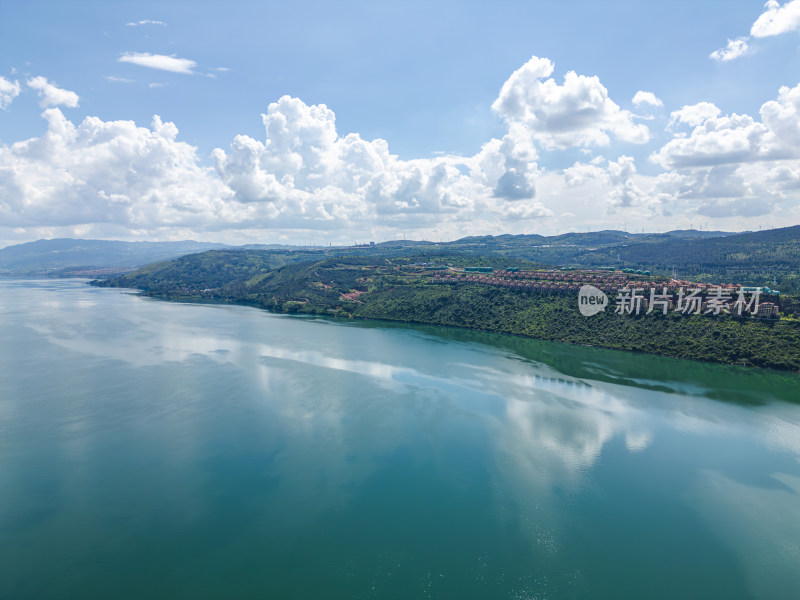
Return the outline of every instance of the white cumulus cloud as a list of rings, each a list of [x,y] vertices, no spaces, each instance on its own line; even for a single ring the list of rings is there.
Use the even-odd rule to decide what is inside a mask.
[[[60,88],[54,84],[50,83],[45,77],[37,76],[27,80],[26,84],[31,88],[36,90],[41,99],[39,104],[43,107],[47,107],[63,105],[67,107],[74,108],[78,106],[79,100],[79,96],[74,92]]]
[[[710,54],[710,58],[722,62],[733,60],[747,53],[749,49],[748,43],[746,38],[741,37],[733,40],[729,39],[726,47],[718,49]]]
[[[554,66],[550,60],[534,56],[505,82],[498,97],[491,107],[507,122],[510,129],[516,128],[522,130],[546,149],[562,149],[572,147],[605,146],[609,144],[611,135],[621,140],[636,143],[646,143],[649,138],[649,129],[644,125],[635,123],[633,114],[621,108],[609,98],[607,90],[600,82],[598,77],[579,75],[572,70],[565,75],[563,85],[559,85],[551,76]]]
[[[632,100],[633,104],[638,106],[644,104],[646,104],[657,107],[663,107],[663,101],[659,98],[652,92],[639,90],[637,91]]]
[[[193,60],[171,56],[157,54],[130,52],[126,52],[121,55],[117,62],[129,63],[149,68],[184,74],[193,74],[197,63]]]
[[[625,222],[642,227],[688,226],[687,218],[727,219],[722,227],[742,227],[755,215],[800,216],[800,86],[781,88],[775,99],[763,104],[758,116],[726,114],[712,102],[700,102],[671,112],[668,129],[674,136],[649,156],[664,171],[658,175],[638,172],[633,156],[596,156],[562,170],[540,167],[540,153],[572,147],[593,157],[597,147],[616,141],[645,142],[650,131],[635,121],[639,117],[615,104],[598,78],[568,73],[561,84],[552,79],[553,62],[534,57],[508,78],[492,107],[506,122],[503,134],[485,142],[473,156],[442,155],[405,161],[391,152],[388,141],[337,131],[335,112],[323,104],[311,105],[287,95],[268,105],[262,117],[263,133],[255,136],[237,135],[225,148],[212,151],[213,167],[206,167],[193,146],[181,141],[176,126],[155,116],[149,128],[127,121],[103,121],[93,116],[73,124],[57,107],[44,110],[47,129],[41,136],[0,148],[0,228],[66,234],[70,231],[120,232],[139,237],[203,237],[212,233],[227,240],[307,242],[321,237],[345,242],[396,237],[400,232],[427,239],[446,239],[484,232],[521,232],[547,228],[620,228]],[[41,93],[43,106],[70,105],[69,93],[39,77],[27,82]],[[640,90],[631,101],[637,106],[663,106],[656,94]],[[9,103],[19,92],[19,84],[0,79],[0,100]]]
[[[599,193],[605,205],[607,212],[612,213],[622,209],[645,208],[651,213],[658,208],[658,198],[642,188],[639,182],[634,158],[623,154],[615,161],[607,160],[602,157],[597,157],[589,163],[576,162],[570,167],[564,170],[564,180],[567,188],[590,188]]]
[[[692,205],[697,214],[712,218],[749,218],[763,215],[796,212],[798,184],[797,176],[800,172],[800,85],[780,88],[777,98],[764,103],[759,112],[760,119],[738,114],[723,115],[715,105],[706,103],[686,107],[673,113],[673,122],[686,124],[694,128],[688,133],[679,133],[659,150],[651,155],[650,159],[668,171],[657,178],[659,191],[670,197],[673,205]]]
[[[615,161],[609,161],[608,166],[609,180],[613,187],[606,199],[609,205],[614,209],[624,208],[642,205],[648,200],[648,196],[634,180],[637,172],[634,159],[629,156],[622,155]]]
[[[176,140],[177,128],[155,116],[151,128],[138,127],[131,121],[103,121],[95,117],[88,117],[76,127],[55,107],[43,112],[48,126],[44,135],[0,148],[0,222],[7,227],[61,226],[97,223],[121,224],[131,228],[156,228],[171,225],[192,225],[200,231],[215,220],[231,218],[223,203],[227,192],[210,170],[199,167],[194,147]]]
[[[774,36],[796,30],[800,27],[800,0],[792,0],[782,6],[775,0],[769,0],[765,5],[766,10],[758,18],[751,27],[751,36],[759,38]]]
[[[404,161],[391,154],[386,141],[379,139],[368,141],[353,133],[342,136],[336,131],[334,112],[324,105],[307,105],[297,98],[285,96],[270,105],[262,118],[266,133],[263,141],[242,135],[235,137],[227,152],[217,148],[213,153],[217,172],[223,182],[235,192],[237,201],[244,204],[268,207],[271,221],[292,227],[302,222],[309,227],[342,227],[357,221],[381,221],[387,223],[423,224],[434,216],[444,221],[459,221],[491,214],[495,218],[537,218],[553,214],[541,204],[533,202],[535,169],[529,149],[515,146],[510,137],[488,142],[477,156],[468,158],[450,156]]]
[[[336,129],[334,112],[324,105],[307,105],[298,99],[285,96],[270,105],[262,118],[265,136],[259,140],[243,135],[236,136],[227,150],[213,151],[214,168],[203,167],[194,147],[179,140],[177,127],[155,116],[149,129],[128,121],[104,121],[92,116],[75,125],[54,107],[42,112],[48,126],[44,135],[0,148],[0,222],[5,227],[37,228],[50,227],[116,231],[120,228],[144,236],[195,235],[211,232],[273,232],[324,231],[329,235],[350,235],[356,231],[372,237],[374,232],[423,231],[446,238],[477,227],[503,229],[554,215],[552,210],[534,198],[538,174],[533,147],[515,143],[511,135],[489,142],[472,158],[446,155],[428,159],[402,160],[390,153],[386,140],[365,140],[355,133],[340,135]]]
[[[565,184],[569,187],[581,186],[598,183],[608,183],[608,178],[606,170],[602,166],[605,161],[604,157],[597,157],[589,163],[577,162],[570,167],[564,169]]]
[[[674,207],[689,207],[690,211],[696,214],[717,219],[738,217],[747,218],[769,214],[795,204],[797,199],[786,194],[787,188],[779,181],[780,177],[776,175],[776,166],[763,163],[720,164],[703,168],[693,168],[668,172],[658,177],[656,182],[658,191],[670,200],[664,202]],[[792,170],[789,166],[785,165],[786,170]],[[795,168],[800,167],[795,161]]]
[[[671,112],[668,128],[678,124],[685,124],[691,126],[696,126],[701,124],[710,118],[718,116],[722,111],[713,103],[705,102],[701,102],[693,105],[687,105],[678,110]]]
[[[653,155],[654,160],[666,168],[678,168],[696,166],[708,166],[718,164],[741,162],[758,158],[764,151],[763,140],[768,128],[748,115],[733,114],[720,117],[711,117],[694,128],[690,135],[677,137],[669,142]]]
[[[688,136],[680,134],[651,156],[652,160],[667,168],[677,168],[793,158],[800,158],[800,83],[793,88],[785,87],[780,88],[777,99],[764,103],[760,110],[761,122],[749,116],[736,114],[720,116],[720,111],[714,104],[706,103],[686,107],[673,113],[672,122],[681,122],[695,127]]]
[[[0,76],[0,109],[4,109],[8,107],[15,97],[19,95],[21,88],[19,82],[15,81],[12,82]]]

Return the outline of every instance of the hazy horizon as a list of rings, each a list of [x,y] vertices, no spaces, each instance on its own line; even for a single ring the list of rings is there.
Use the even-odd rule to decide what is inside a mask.
[[[67,240],[133,243],[201,243],[226,245],[234,247],[248,245],[280,245],[302,247],[327,247],[331,245],[335,247],[344,247],[369,245],[370,241],[376,244],[382,243],[397,242],[430,243],[435,244],[456,242],[467,237],[500,237],[508,235],[540,235],[544,237],[555,237],[572,233],[624,233],[632,235],[654,235],[680,232],[721,233],[732,235],[747,233],[755,233],[762,230],[725,231],[721,230],[685,229],[658,232],[654,231],[641,231],[637,232],[631,231],[608,229],[601,230],[577,231],[569,231],[551,235],[533,233],[513,234],[479,234],[472,236],[464,236],[460,238],[437,240],[404,238],[402,237],[384,240],[358,241],[350,244],[322,243],[311,242],[305,243],[271,244],[272,243],[249,242],[245,244],[226,244],[218,242],[207,242],[203,240],[190,239],[170,240],[135,240],[92,238],[76,238],[64,237],[42,238],[25,242],[19,242],[0,247],[0,250],[19,245],[45,241]]]

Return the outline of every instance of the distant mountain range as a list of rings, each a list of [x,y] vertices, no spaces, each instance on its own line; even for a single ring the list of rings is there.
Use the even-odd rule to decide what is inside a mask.
[[[0,273],[19,274],[59,274],[65,271],[114,269],[121,270],[131,270],[150,263],[167,260],[189,254],[228,247],[222,244],[188,241],[164,242],[131,242],[59,238],[19,244],[0,249]]]
[[[620,231],[607,231],[567,234],[549,237],[535,236],[493,236],[467,238],[449,245],[470,254],[495,253],[514,259],[523,259],[546,265],[587,268],[606,266],[646,269],[661,274],[702,281],[738,283],[749,285],[767,285],[792,294],[800,294],[800,225],[785,228],[739,233],[688,231],[674,231],[661,234],[632,234]]]
[[[543,265],[585,267],[613,266],[645,269],[660,273],[707,280],[778,286],[782,290],[797,293],[800,287],[800,226],[754,232],[736,233],[716,231],[681,230],[662,233],[632,233],[615,230],[567,233],[555,236],[544,236],[536,234],[485,236],[472,236],[448,242],[398,240],[354,246],[317,246],[255,245],[237,246],[191,241],[165,242],[133,242],[69,239],[41,240],[0,249],[0,273],[12,274],[64,276],[104,276],[130,271],[142,266],[211,250],[257,250],[270,252],[277,263],[311,260],[326,256],[352,256],[393,257],[405,255],[414,260],[455,257],[477,260],[490,255],[502,260],[524,260]]]
[[[132,242],[63,238],[55,238],[19,244],[0,249],[0,273],[15,274],[68,274],[75,270],[131,270],[150,263],[168,260],[185,255],[211,250],[229,248],[275,250],[292,250],[311,249],[306,246],[295,246],[272,244],[251,244],[239,246],[192,241],[158,242]],[[646,241],[653,237],[670,238],[708,238],[732,235],[725,232],[710,232],[690,230],[670,232],[665,234],[631,234],[620,231],[610,231],[586,233],[569,233],[558,236],[524,235],[512,235],[469,237],[451,242],[439,243],[425,241],[401,240],[390,241],[357,247],[361,253],[367,246],[376,250],[395,248],[417,248],[429,246],[444,248],[457,248],[467,244],[508,245],[512,246],[574,243],[580,246],[596,244],[607,245],[631,240]],[[340,252],[349,247],[326,247]]]

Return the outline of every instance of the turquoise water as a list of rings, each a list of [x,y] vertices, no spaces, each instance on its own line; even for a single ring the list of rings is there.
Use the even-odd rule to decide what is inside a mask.
[[[166,303],[138,297],[126,291],[92,288],[80,280],[0,280],[0,599],[188,598],[796,598],[800,584],[800,376],[664,359],[452,329],[291,317],[240,307]]]

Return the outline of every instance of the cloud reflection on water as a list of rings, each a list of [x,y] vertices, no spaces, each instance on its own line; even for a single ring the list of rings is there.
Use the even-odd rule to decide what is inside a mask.
[[[375,360],[376,355],[359,338],[370,330],[328,327],[309,321],[276,317],[260,319],[258,310],[179,305],[149,301],[112,290],[98,290],[86,287],[74,288],[53,287],[48,294],[31,294],[27,309],[39,318],[26,324],[49,342],[70,351],[145,367],[202,357],[250,370],[266,385],[271,377],[269,361],[291,361],[314,367],[341,371],[372,379],[385,389],[398,394],[411,389],[435,389],[453,398],[455,403],[481,414],[480,398],[489,398],[493,407],[499,398],[505,402],[506,432],[498,432],[510,454],[529,457],[544,472],[559,466],[563,473],[579,473],[592,465],[610,439],[621,435],[630,451],[641,452],[652,442],[654,435],[648,428],[644,413],[653,409],[675,429],[700,433],[709,431],[746,432],[751,435],[754,427],[769,445],[800,454],[800,425],[790,417],[795,411],[754,411],[745,418],[740,407],[710,403],[700,398],[705,391],[694,385],[671,394],[648,391],[646,405],[641,403],[638,388],[568,377],[543,364],[510,362],[491,347],[457,345],[429,363],[413,360],[413,352],[395,362]],[[285,331],[294,327],[306,330],[316,326],[329,337],[345,336],[349,341],[337,347],[339,354],[308,348]],[[92,322],[103,317],[104,309],[113,312],[113,319],[124,319],[125,326],[113,337]],[[254,333],[243,339],[225,328],[232,318],[251,321],[244,327]],[[425,346],[425,338],[405,337],[405,341]],[[112,303],[97,306],[97,292]],[[214,312],[208,327],[202,326],[203,316]],[[83,308],[94,305],[98,312],[89,316]],[[281,344],[256,340],[279,337]],[[638,382],[645,386],[663,383],[651,380]],[[215,320],[222,312],[227,317],[222,322]],[[442,373],[438,367],[445,364],[448,370]],[[512,451],[512,439],[519,449]]]
[[[571,377],[544,363],[515,359],[502,349],[479,343],[430,345],[428,336],[403,335],[403,329],[341,327],[270,315],[249,309],[178,305],[148,301],[111,290],[95,290],[74,285],[55,287],[46,294],[21,291],[25,311],[4,300],[4,314],[68,354],[95,358],[99,369],[113,361],[147,371],[161,367],[172,373],[197,368],[242,383],[240,394],[253,394],[271,428],[273,454],[260,466],[274,477],[275,486],[259,506],[268,520],[314,519],[317,514],[347,507],[367,480],[386,467],[383,460],[413,442],[441,449],[455,433],[488,439],[498,507],[512,501],[531,522],[542,522],[539,508],[556,488],[578,492],[616,439],[631,453],[647,454],[665,432],[685,434],[694,439],[736,438],[795,456],[800,455],[800,423],[796,406],[780,404],[754,407],[708,400],[704,386],[638,378],[631,386],[588,377]],[[787,473],[774,475],[784,486],[776,489],[741,482],[718,469],[702,474],[686,501],[726,540],[726,525],[732,518],[765,525],[745,528],[744,539],[728,539],[736,548],[772,543],[784,548],[782,556],[795,556],[800,530],[780,528],[775,514],[800,523],[797,477]],[[194,410],[204,401],[202,384],[189,385],[178,377],[174,395],[166,397],[178,408],[166,408],[149,433],[169,449],[164,460],[178,468],[198,460],[208,426]],[[64,454],[78,463],[92,450],[82,440],[86,433],[79,419],[64,426]],[[559,523],[553,522],[536,531],[555,548],[559,542]],[[196,514],[203,514],[194,501],[187,482],[182,492]],[[0,415],[13,415],[13,405],[0,404]],[[766,576],[753,572],[754,585],[763,587]],[[465,448],[476,440],[463,439]]]

